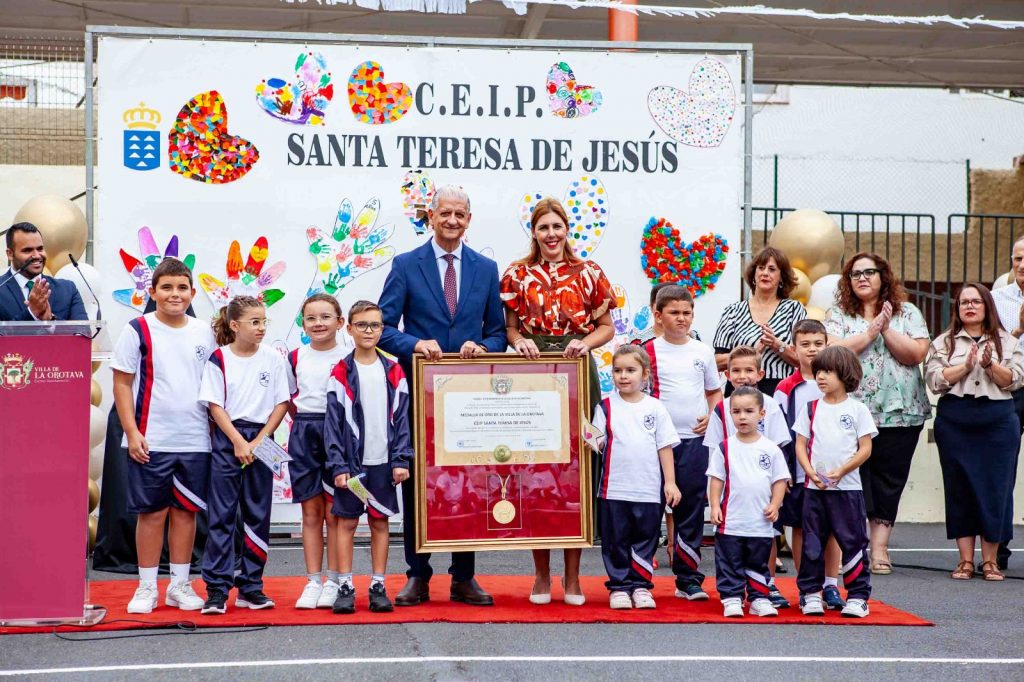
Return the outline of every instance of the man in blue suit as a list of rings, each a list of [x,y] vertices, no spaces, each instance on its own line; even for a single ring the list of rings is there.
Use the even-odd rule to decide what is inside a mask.
[[[23,222],[12,225],[6,232],[6,255],[11,265],[10,270],[0,276],[0,321],[19,321],[88,320],[83,302],[76,287],[70,282],[56,279],[42,274],[47,258],[41,234],[34,224]]]
[[[465,359],[489,352],[498,353],[507,351],[504,310],[499,295],[499,281],[496,263],[469,248],[462,240],[471,218],[469,197],[461,187],[445,186],[435,191],[428,216],[434,235],[427,243],[394,259],[379,302],[385,326],[378,346],[396,356],[411,381],[412,356],[417,353],[433,360],[441,359],[442,353],[458,353]],[[429,582],[433,572],[428,555],[415,552],[415,476],[419,475],[414,466],[409,479],[402,485],[404,512],[404,542],[408,581],[395,600],[397,606],[413,606],[429,600]],[[474,555],[471,551],[452,554],[450,599],[474,605],[493,605],[493,599],[475,580]],[[405,330],[398,329],[401,321]]]

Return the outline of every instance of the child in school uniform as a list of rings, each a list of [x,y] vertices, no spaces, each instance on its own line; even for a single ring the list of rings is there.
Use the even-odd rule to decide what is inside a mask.
[[[694,313],[693,297],[685,287],[673,285],[661,289],[657,294],[655,316],[662,329],[662,336],[643,344],[651,363],[650,395],[660,401],[670,415],[680,441],[673,449],[674,477],[680,487],[681,501],[673,509],[675,531],[672,569],[675,576],[676,596],[690,600],[707,600],[708,596],[702,589],[704,575],[699,570],[707,488],[708,449],[703,442],[711,412],[722,399],[721,383],[712,349],[689,335]]]
[[[739,345],[729,352],[727,361],[726,376],[733,389],[743,386],[757,387],[764,375],[759,352],[751,346]],[[768,397],[763,403],[764,416],[757,424],[758,431],[781,449],[789,444],[792,438],[783,414],[776,402]],[[736,430],[730,411],[730,398],[726,397],[712,411],[703,443],[709,448],[717,447],[724,439],[735,434]],[[790,603],[775,586],[776,548],[773,542],[769,562],[769,599],[776,608],[790,608]]]
[[[214,329],[220,348],[214,351],[205,367],[199,399],[207,407],[216,426],[213,432],[208,518],[209,528],[203,563],[202,575],[207,587],[207,599],[202,609],[203,614],[224,614],[230,588],[238,587],[237,607],[256,609],[273,608],[274,602],[264,594],[262,576],[267,559],[272,498],[273,474],[267,466],[255,460],[253,450],[267,437],[271,438],[287,412],[289,401],[289,386],[285,360],[275,350],[261,345],[268,323],[263,303],[250,296],[238,296],[222,309],[214,322]],[[235,533],[239,508],[242,516],[244,537],[240,573],[235,575]]]
[[[389,612],[394,610],[384,585],[389,545],[389,517],[398,511],[397,485],[408,479],[413,452],[408,419],[408,384],[402,368],[379,352],[376,347],[383,329],[382,312],[376,303],[359,300],[350,308],[348,330],[355,343],[356,349],[334,368],[328,384],[324,437],[327,454],[327,469],[336,489],[331,513],[338,518],[337,561],[339,573],[339,589],[333,607],[334,613],[355,613],[355,598],[352,571],[354,537],[359,518],[366,512],[371,534],[371,582],[369,590],[369,607],[372,612]],[[361,483],[373,497],[365,503],[348,488],[349,481],[364,473]]]
[[[778,611],[769,598],[770,586],[769,561],[775,535],[773,524],[777,519],[789,478],[784,456],[779,447],[759,431],[759,425],[765,418],[765,396],[754,386],[740,384],[732,393],[729,400],[729,419],[735,432],[712,447],[707,474],[710,479],[711,522],[717,526],[715,545],[716,583],[726,617],[742,617],[744,592],[750,603],[750,614],[758,616],[778,616]]]
[[[334,367],[346,356],[346,347],[338,343],[337,334],[345,323],[338,300],[325,293],[311,295],[303,304],[300,315],[304,334],[309,337],[310,343],[291,351],[288,356],[290,390],[294,414],[288,441],[290,461],[288,465],[293,501],[302,504],[302,541],[308,580],[295,606],[299,609],[332,608],[337,595],[339,577],[336,560],[337,522],[330,510],[334,494],[333,482],[326,478],[326,452],[324,444],[324,426],[327,385]],[[325,522],[327,530],[327,569],[326,580],[322,578]]]
[[[811,318],[797,321],[793,328],[794,351],[800,364],[799,368],[777,386],[774,398],[785,417],[787,426],[794,440],[781,447],[791,473],[791,484],[786,494],[776,527],[781,532],[786,525],[792,529],[792,550],[795,569],[799,572],[802,547],[802,511],[805,480],[803,469],[796,462],[795,435],[792,430],[799,413],[810,401],[821,398],[822,394],[815,381],[811,366],[814,358],[827,344],[827,331],[822,323]],[[825,552],[825,576],[822,594],[825,607],[832,610],[840,610],[846,606],[838,588],[838,575],[840,559],[840,549],[833,536],[828,542]]]
[[[812,401],[802,410],[795,424],[797,458],[806,478],[803,505],[803,542],[798,580],[805,615],[823,615],[822,586],[825,575],[825,547],[830,535],[834,535],[840,548],[847,602],[841,613],[845,617],[866,617],[869,613],[868,600],[871,590],[867,552],[866,509],[858,467],[871,455],[871,442],[878,430],[866,406],[847,395],[857,389],[863,375],[860,362],[850,349],[833,345],[819,352],[812,362],[812,370],[823,397]]]
[[[121,444],[127,456],[128,512],[137,514],[136,539],[140,583],[128,606],[127,613],[149,613],[158,605],[157,576],[166,522],[171,578],[165,597],[165,605],[191,611],[201,609],[203,601],[193,590],[189,577],[198,510],[206,510],[210,451],[210,438],[206,411],[198,403],[203,368],[216,343],[209,326],[186,314],[195,292],[190,269],[178,259],[166,258],[154,269],[149,292],[157,310],[130,321],[118,339],[112,364],[114,401],[125,434]]]
[[[641,390],[652,374],[650,359],[642,349],[632,345],[623,345],[613,355],[613,376],[617,390],[600,403],[595,413],[595,426],[605,433],[602,468],[598,494],[602,501],[599,507],[599,521],[602,539],[601,550],[608,578],[605,584],[610,593],[611,609],[656,608],[656,603],[651,594],[653,573],[652,563],[660,535],[661,518],[665,503],[674,506],[679,503],[680,493],[676,485],[672,449],[680,441],[666,406]]]

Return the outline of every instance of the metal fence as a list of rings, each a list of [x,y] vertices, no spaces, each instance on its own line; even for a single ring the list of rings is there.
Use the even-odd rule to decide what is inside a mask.
[[[877,253],[887,259],[904,286],[912,302],[920,308],[934,337],[949,324],[951,296],[963,281],[978,281],[989,286],[1010,270],[1011,253],[1014,242],[1024,235],[1024,215],[969,214],[961,213],[948,215],[945,232],[937,232],[935,215],[919,213],[880,213],[845,211],[825,211],[836,220],[847,242],[846,256],[861,251]],[[753,250],[757,251],[766,244],[772,227],[793,208],[754,207]]]

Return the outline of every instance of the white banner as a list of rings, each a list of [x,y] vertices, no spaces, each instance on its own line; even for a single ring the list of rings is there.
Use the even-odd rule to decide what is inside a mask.
[[[723,306],[738,299],[743,160],[740,60],[736,55],[475,48],[320,45],[104,37],[99,44],[96,265],[118,304],[105,305],[113,337],[144,303],[147,273],[166,252],[191,261],[201,283],[194,307],[205,318],[234,293],[258,293],[271,302],[269,339],[281,347],[302,343],[295,316],[307,292],[323,288],[336,294],[345,310],[358,299],[377,300],[394,254],[409,251],[429,238],[422,211],[434,186],[461,184],[472,198],[469,246],[495,258],[501,270],[527,252],[529,208],[542,196],[556,196],[569,207],[574,247],[601,266],[621,294],[615,345],[644,333],[653,322],[647,303],[652,280],[682,280],[698,295],[694,325],[709,343]],[[610,349],[597,351],[603,384],[610,381]]]

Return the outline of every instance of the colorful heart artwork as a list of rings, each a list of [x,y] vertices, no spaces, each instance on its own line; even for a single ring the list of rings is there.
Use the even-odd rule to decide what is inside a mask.
[[[686,91],[667,85],[657,86],[650,91],[647,98],[649,111],[654,121],[666,135],[685,145],[700,148],[719,147],[728,132],[736,110],[736,97],[734,85],[727,69],[723,63],[714,59],[704,58],[695,65],[690,75]]]
[[[549,107],[552,114],[558,117],[570,119],[586,116],[596,112],[602,104],[603,96],[600,90],[591,85],[578,85],[574,72],[566,62],[560,62],[553,65],[549,70],[546,82],[546,89],[549,95]]]
[[[600,243],[607,229],[609,214],[608,195],[602,182],[596,176],[584,175],[578,179],[571,181],[565,191],[563,201],[569,220],[568,240],[575,253],[582,258],[589,258]],[[527,234],[531,233],[530,217],[536,204],[547,195],[539,192],[525,194],[520,209],[520,222]]]
[[[352,71],[348,81],[348,96],[351,109],[357,121],[373,125],[378,125],[396,122],[410,111],[412,104],[412,90],[407,84],[400,82],[385,83],[383,67],[375,61],[366,61],[359,65]]]
[[[403,209],[404,213],[412,225],[417,235],[421,235],[426,232],[428,225],[427,211],[431,203],[435,189],[434,183],[425,171],[412,170],[405,173],[400,189]]]
[[[641,241],[641,265],[652,285],[664,282],[674,282],[686,287],[694,297],[698,297],[713,289],[725,268],[729,247],[725,238],[718,234],[708,233],[687,244],[683,244],[679,231],[665,218],[652,217],[645,227]]]
[[[298,56],[294,69],[294,77],[289,81],[275,77],[267,79],[256,85],[256,100],[262,110],[274,118],[296,125],[324,125],[325,112],[334,95],[334,90],[324,57],[320,53],[304,52]]]
[[[225,184],[238,180],[250,171],[259,158],[259,151],[249,140],[228,133],[228,116],[226,106],[220,94],[213,90],[197,94],[182,107],[168,136],[168,159],[171,170],[187,178],[210,184]]]

